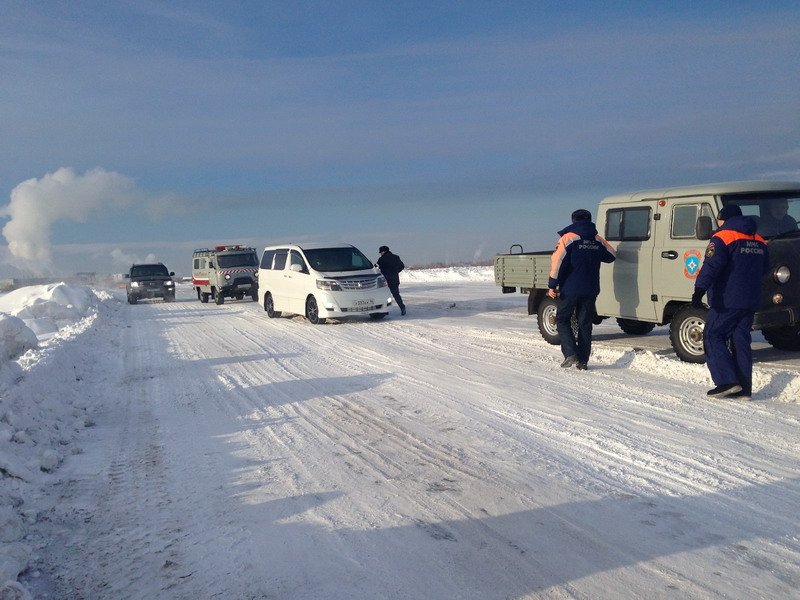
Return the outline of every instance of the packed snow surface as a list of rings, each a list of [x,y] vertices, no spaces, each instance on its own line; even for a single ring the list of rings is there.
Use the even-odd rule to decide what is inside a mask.
[[[401,288],[409,313],[373,322],[365,316],[313,326],[300,316],[272,319],[253,301],[200,304],[190,286],[179,286],[178,302],[150,301],[128,306],[122,293],[61,284],[20,289],[0,299],[0,600],[35,598],[68,599],[506,599],[513,598],[784,599],[800,597],[800,412],[799,359],[770,349],[756,336],[755,394],[751,402],[705,398],[710,382],[705,366],[678,362],[661,327],[648,336],[628,337],[608,321],[597,327],[589,372],[560,369],[560,349],[543,342],[520,294],[501,295],[488,267],[403,272]]]

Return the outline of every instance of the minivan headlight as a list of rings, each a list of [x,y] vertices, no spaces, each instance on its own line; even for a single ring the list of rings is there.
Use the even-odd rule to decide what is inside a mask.
[[[167,280],[166,282],[165,280],[165,285],[169,287],[169,286],[173,286],[175,285],[173,280]]]
[[[139,287],[139,282],[135,281],[131,282],[131,287]]]
[[[788,266],[783,265],[777,268],[774,272],[774,278],[776,282],[780,284],[784,284],[788,282],[791,276],[791,272]]]
[[[340,285],[337,281],[329,280],[317,280],[316,283],[318,289],[329,291],[343,291]]]

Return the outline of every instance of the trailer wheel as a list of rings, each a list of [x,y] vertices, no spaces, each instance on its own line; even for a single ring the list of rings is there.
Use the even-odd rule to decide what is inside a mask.
[[[695,308],[690,305],[686,305],[677,311],[673,317],[670,326],[670,339],[672,346],[681,361],[701,364],[706,362],[703,341],[703,334],[708,312],[706,308]]]
[[[619,326],[622,330],[624,332],[631,335],[644,335],[654,330],[655,324],[653,323],[629,319],[617,318],[616,320]]]

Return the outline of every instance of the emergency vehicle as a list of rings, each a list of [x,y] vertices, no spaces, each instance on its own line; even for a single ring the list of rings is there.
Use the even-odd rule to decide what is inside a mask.
[[[761,331],[767,342],[778,349],[800,351],[800,196],[800,181],[743,181],[649,190],[607,197],[601,201],[596,214],[597,231],[616,249],[617,258],[614,263],[602,265],[600,271],[600,292],[596,304],[596,324],[605,318],[615,318],[623,332],[642,336],[658,325],[668,324],[671,343],[679,358],[687,362],[704,363],[703,332],[707,309],[692,307],[691,298],[708,241],[716,226],[716,217],[723,205],[734,204],[757,222],[757,231],[767,242],[771,266],[770,272],[763,278],[761,307],[756,313],[753,328]],[[539,329],[544,339],[553,345],[561,343],[556,326],[557,301],[547,296],[552,251],[524,252],[518,243],[506,254],[494,256],[495,280],[505,294],[520,291],[528,295],[528,313],[537,315]]]
[[[192,275],[192,285],[196,289],[198,300],[206,304],[211,297],[218,305],[223,304],[225,297],[241,300],[246,294],[253,301],[258,301],[258,256],[255,248],[238,245],[226,245],[194,250],[193,254]]]

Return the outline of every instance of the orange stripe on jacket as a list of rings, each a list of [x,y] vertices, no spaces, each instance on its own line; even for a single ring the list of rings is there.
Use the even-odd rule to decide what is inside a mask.
[[[550,278],[554,279],[558,279],[558,274],[566,254],[568,246],[574,242],[580,240],[580,235],[570,232],[563,235],[558,241],[556,249],[551,257],[551,267]]]
[[[720,238],[725,244],[726,246],[738,240],[751,240],[766,243],[762,237],[757,234],[751,235],[746,234],[732,230],[723,229],[715,233],[712,237]]]

